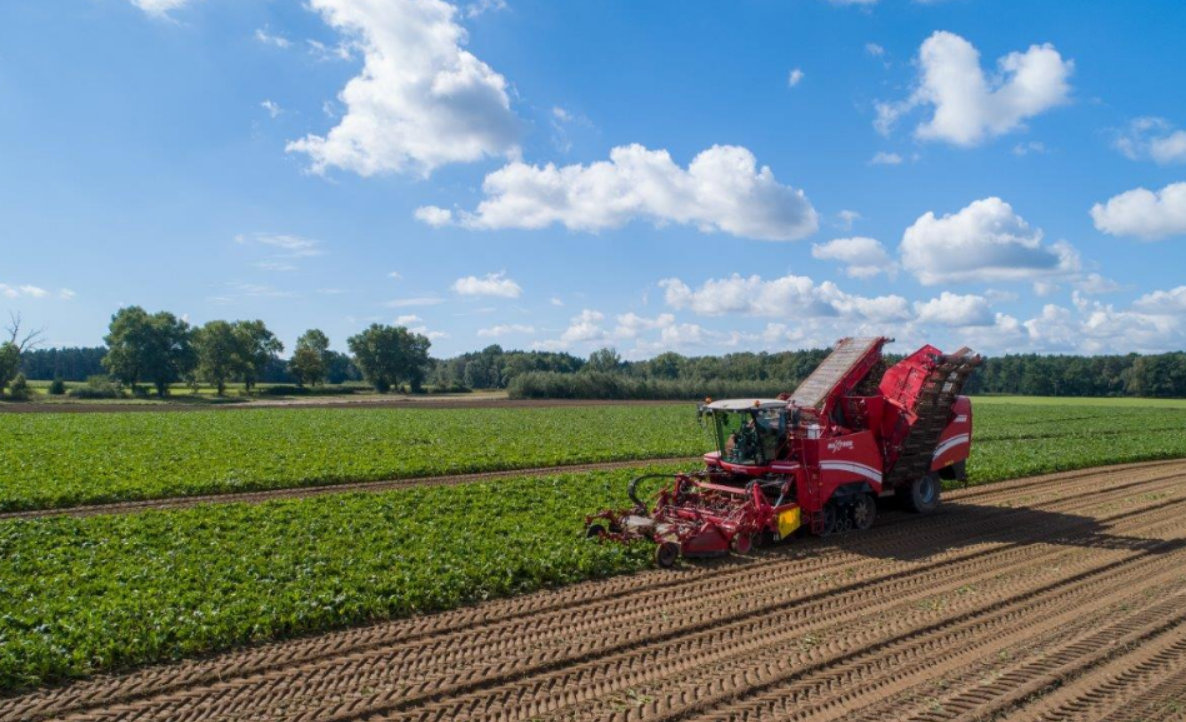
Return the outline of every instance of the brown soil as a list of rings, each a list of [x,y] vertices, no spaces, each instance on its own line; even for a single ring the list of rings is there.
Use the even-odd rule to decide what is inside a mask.
[[[802,539],[747,555],[592,582],[437,614],[280,643],[88,681],[0,700],[0,719],[38,719],[577,720],[953,720],[957,719],[1142,720],[1182,719],[1186,710],[1186,460],[1066,473],[950,493],[940,511],[929,518],[886,512],[872,530],[824,540]]]
[[[150,510],[173,509],[213,503],[256,503],[280,499],[309,497],[335,493],[360,492],[374,493],[415,486],[449,486],[510,477],[538,476],[595,471],[603,471],[681,462],[694,463],[701,461],[700,457],[664,457],[657,458],[526,468],[522,469],[348,483],[257,491],[175,497],[12,512],[0,512],[0,521],[58,516],[89,516],[99,514],[123,514]]]

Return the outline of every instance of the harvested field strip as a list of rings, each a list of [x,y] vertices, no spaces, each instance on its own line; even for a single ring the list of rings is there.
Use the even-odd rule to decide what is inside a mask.
[[[334,493],[374,493],[418,486],[448,486],[500,479],[637,468],[650,465],[679,462],[696,463],[701,457],[665,458],[557,466],[467,474],[435,476],[299,488],[274,489],[269,491],[174,497],[139,501],[0,513],[0,521],[58,516],[87,516],[99,514],[124,514],[150,510],[176,509],[214,503],[257,503],[283,499],[311,497]]]
[[[886,719],[957,719],[969,714],[1035,720],[1040,710],[1055,719],[1107,719],[1134,689],[1157,693],[1162,713],[1171,713],[1175,689],[1161,673],[1182,677],[1186,595],[1186,462],[1087,472],[952,493],[942,513],[928,519],[891,513],[871,531],[834,540],[798,541],[741,558],[577,585],[458,610],[81,682],[0,701],[0,717],[117,719],[280,718],[331,719]]]
[[[694,404],[426,410],[408,409],[264,409],[176,414],[0,414],[0,431],[8,442],[0,448],[0,513],[283,489],[312,488],[319,494],[325,486],[603,462],[695,456],[708,450],[707,436],[695,421]],[[991,404],[975,411],[974,451],[968,467],[972,484],[1110,463],[1186,457],[1186,408],[1079,407]]]

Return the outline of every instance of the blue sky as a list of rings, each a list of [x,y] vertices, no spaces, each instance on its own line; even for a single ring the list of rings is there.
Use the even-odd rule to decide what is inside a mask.
[[[582,355],[607,344],[633,359],[671,350],[693,355],[820,346],[846,335],[880,333],[897,337],[899,349],[925,342],[989,352],[1122,353],[1186,348],[1186,96],[1180,89],[1186,7],[1180,3],[937,1],[671,3],[395,0],[72,0],[52,3],[18,0],[0,5],[0,309],[19,312],[54,345],[100,344],[111,314],[125,303],[170,310],[198,325],[212,319],[262,318],[288,346],[308,327],[322,328],[337,348],[369,322],[400,323],[430,335],[437,357],[485,347],[560,349]]]

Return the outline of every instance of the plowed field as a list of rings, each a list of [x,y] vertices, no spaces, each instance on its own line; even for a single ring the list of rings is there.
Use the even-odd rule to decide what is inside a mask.
[[[271,645],[0,699],[0,719],[398,719],[402,720],[809,719],[815,720],[964,719],[1156,720],[1186,718],[1186,461],[1063,473],[950,493],[940,513],[926,518],[886,512],[872,531],[824,540],[800,540],[755,554],[578,585],[401,621]]]

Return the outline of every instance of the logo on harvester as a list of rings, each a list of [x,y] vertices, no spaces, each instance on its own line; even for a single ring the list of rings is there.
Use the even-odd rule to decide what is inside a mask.
[[[835,440],[828,442],[827,447],[828,451],[834,453],[844,450],[850,450],[854,448],[854,442],[851,440]]]

